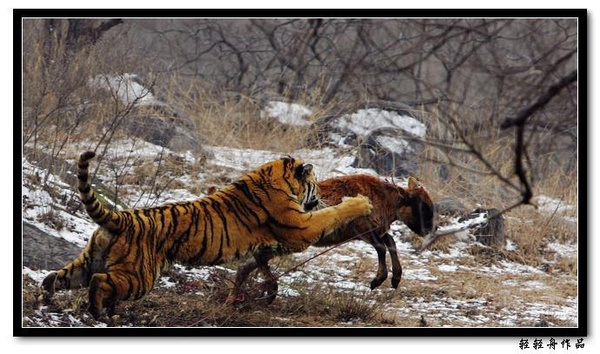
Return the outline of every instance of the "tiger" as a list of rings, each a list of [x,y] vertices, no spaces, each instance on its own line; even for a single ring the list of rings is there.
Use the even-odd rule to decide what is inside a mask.
[[[372,245],[376,250],[378,257],[378,269],[376,275],[370,284],[370,288],[374,289],[382,284],[387,278],[386,249],[389,251],[392,262],[392,275],[391,284],[396,290],[401,280],[402,268],[398,258],[395,241],[388,232],[391,223],[397,220],[401,221],[412,231],[420,236],[425,236],[433,230],[435,217],[434,204],[431,197],[427,191],[415,177],[409,176],[407,189],[374,176],[357,174],[321,180],[318,185],[323,203],[331,205],[339,203],[346,197],[360,194],[370,198],[375,210],[368,216],[360,217],[337,229],[332,233],[317,240],[312,246],[319,247],[329,247],[341,244],[352,239],[360,239]],[[275,248],[271,247],[258,249],[253,257],[238,269],[234,286],[229,295],[229,302],[238,303],[243,301],[241,287],[252,271],[258,268],[266,277],[266,281],[261,286],[266,294],[265,301],[269,304],[275,299],[278,287],[276,278],[271,272],[268,265],[268,261],[276,256],[293,253],[283,247]]]
[[[106,312],[110,316],[114,316],[117,300],[138,300],[150,292],[163,270],[173,262],[189,266],[213,265],[240,258],[253,252],[259,247],[283,246],[291,250],[300,251],[355,218],[371,214],[373,207],[368,198],[361,196],[346,198],[338,205],[319,210],[312,210],[319,201],[319,191],[312,165],[288,156],[267,163],[213,194],[194,200],[141,209],[110,210],[100,203],[89,181],[89,161],[96,155],[93,151],[81,153],[78,163],[78,189],[82,203],[91,219],[99,225],[78,257],[68,265],[47,275],[41,285],[45,301],[49,302],[55,291],[63,289],[88,288],[88,311],[96,320]]]

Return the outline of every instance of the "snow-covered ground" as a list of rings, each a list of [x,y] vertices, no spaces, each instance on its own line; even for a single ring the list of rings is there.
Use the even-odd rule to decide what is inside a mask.
[[[577,210],[576,206],[567,204],[559,198],[555,198],[543,195],[539,195],[534,200],[538,203],[538,207],[541,213],[552,215],[558,215],[561,219],[569,222],[573,224],[577,224]]]
[[[318,283],[340,292],[350,292],[382,308],[388,315],[418,320],[423,317],[431,326],[450,327],[493,326],[531,326],[543,320],[551,326],[577,326],[577,276],[559,273],[550,274],[538,268],[503,259],[480,265],[469,251],[474,241],[470,237],[456,238],[447,251],[426,250],[418,255],[407,237],[408,229],[400,223],[393,223],[390,228],[395,239],[403,268],[403,276],[398,290],[392,289],[388,280],[372,292],[368,286],[377,269],[377,255],[372,246],[360,241],[352,242],[332,249],[310,248],[305,252],[291,255],[286,264],[299,264],[323,251],[324,253],[279,278],[279,297],[285,299],[299,295],[298,287]],[[67,211],[64,201],[74,197],[74,188],[23,157],[23,218],[52,236],[62,238],[82,248],[96,227],[83,211]],[[206,168],[192,175],[185,173],[173,177],[182,187],[167,191],[153,202],[161,203],[197,198],[188,188],[192,180],[203,182],[210,173],[220,169],[233,180],[264,162],[281,157],[281,153],[216,146],[206,146],[214,157],[205,162]],[[289,154],[313,164],[319,179],[353,173],[377,174],[371,170],[357,169],[350,167],[354,157],[326,148],[319,150],[302,149]],[[125,161],[141,161],[158,163],[155,159],[160,153],[178,156],[186,165],[198,162],[192,154],[179,154],[145,142],[120,141],[112,144],[107,154],[114,163]],[[234,271],[226,267],[198,267],[192,269],[175,265],[172,270],[191,280],[207,281],[216,268],[234,278]],[[28,326],[82,325],[79,319],[69,313],[53,314],[54,322],[45,322],[38,318],[28,318],[24,323]],[[546,246],[554,255],[553,261],[577,258],[577,246],[553,242]],[[552,213],[558,211],[573,211],[574,207],[549,197],[541,197],[538,202],[542,213]],[[467,228],[467,224],[480,222],[477,218],[459,222],[457,218],[448,220],[444,230],[454,231]],[[23,274],[39,284],[49,270],[23,267]],[[66,149],[65,158],[71,162],[85,147],[74,143]],[[99,169],[99,178],[107,184],[113,183],[111,172],[105,166]],[[552,290],[559,286],[575,289],[566,296],[554,296]],[[49,188],[41,189],[32,182],[47,175]],[[167,276],[156,285],[161,289],[175,286]],[[507,252],[518,250],[518,245],[509,240]],[[133,165],[122,164],[127,173],[133,173]],[[275,273],[283,273],[287,270],[275,266]],[[47,220],[60,220],[60,228]],[[137,186],[126,186],[137,194]],[[40,317],[47,309],[42,306],[39,310]],[[477,286],[469,282],[486,283]],[[415,133],[419,133],[419,127],[415,125]]]

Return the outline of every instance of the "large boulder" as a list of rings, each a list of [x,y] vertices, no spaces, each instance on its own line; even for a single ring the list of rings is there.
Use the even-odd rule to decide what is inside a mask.
[[[358,151],[351,167],[362,168],[370,168],[382,175],[401,177],[406,177],[417,174],[418,166],[418,153],[423,148],[417,136],[402,129],[392,128],[383,128],[375,130],[366,137],[366,141],[362,142],[358,147]]]
[[[467,213],[467,209],[462,202],[456,199],[448,197],[445,197],[434,203],[436,214],[446,216],[454,216],[463,215]]]
[[[202,148],[203,140],[195,131],[192,119],[183,112],[159,99],[152,92],[151,85],[146,85],[138,75],[125,73],[126,74],[109,74],[97,75],[89,80],[90,87],[118,98],[126,106],[131,106],[131,115],[125,118],[123,125],[132,135],[159,146],[165,147],[178,152],[191,151],[198,156],[206,156],[207,152]]]
[[[46,233],[30,223],[23,221],[23,236],[22,240],[23,252],[23,266],[35,269],[47,269],[49,270],[61,268],[73,261],[81,251],[81,248],[61,238],[55,237]]]
[[[132,117],[124,123],[130,134],[156,145],[165,147],[177,152],[181,152],[189,150],[197,154],[204,154],[202,146],[202,141],[199,139],[187,129],[183,127],[174,120],[166,119],[158,115],[151,114],[147,115],[141,115]]]
[[[90,87],[104,91],[111,94],[111,96],[116,97],[125,105],[142,106],[162,106],[166,105],[162,101],[158,100],[138,75],[134,74],[125,73],[123,74],[103,74],[95,76],[88,81]]]
[[[406,110],[389,111],[378,108],[358,109],[353,113],[337,116],[330,116],[319,119],[313,126],[315,133],[307,140],[307,145],[312,147],[328,145],[347,149],[356,152],[356,157],[352,167],[375,169],[379,174],[399,177],[404,177],[417,174],[418,164],[418,157],[423,147],[421,140],[425,137],[427,127]]]

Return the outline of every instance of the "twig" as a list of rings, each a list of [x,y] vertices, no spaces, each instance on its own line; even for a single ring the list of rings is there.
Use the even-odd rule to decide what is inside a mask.
[[[458,229],[448,230],[450,231],[437,232],[431,233],[425,237],[421,247],[415,249],[414,254],[421,254],[424,250],[430,246],[435,242],[441,237],[458,233],[468,229],[474,225],[479,225],[479,223],[472,224],[466,225]]]
[[[415,249],[415,253],[419,254],[439,239],[440,237],[457,233],[466,230],[475,225],[479,225],[484,223],[473,223],[457,229],[446,231],[438,232],[434,232],[427,235],[424,239],[423,243],[420,248]],[[485,222],[491,219],[498,217],[503,214],[523,204],[524,202],[520,201],[508,207],[501,211],[492,214],[488,214]]]

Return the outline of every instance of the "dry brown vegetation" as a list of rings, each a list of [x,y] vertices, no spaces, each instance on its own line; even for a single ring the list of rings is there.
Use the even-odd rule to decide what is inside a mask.
[[[552,274],[517,274],[513,272],[491,276],[474,270],[486,267],[500,266],[501,261],[519,262],[505,257],[502,252],[478,253],[472,248],[474,256],[455,258],[452,264],[461,268],[454,272],[441,272],[438,267],[446,262],[438,258],[431,258],[427,265],[413,264],[407,254],[400,254],[405,272],[428,270],[436,281],[426,281],[404,277],[397,291],[385,285],[375,291],[361,290],[342,290],[334,286],[304,281],[280,281],[280,285],[296,290],[297,296],[280,296],[268,307],[261,300],[260,286],[262,279],[253,279],[245,285],[246,302],[236,306],[224,305],[234,277],[233,272],[215,268],[208,280],[196,280],[171,269],[163,275],[176,286],[168,288],[159,285],[146,297],[140,301],[119,303],[117,310],[118,316],[100,319],[110,326],[157,327],[202,327],[207,326],[238,327],[250,326],[305,327],[355,326],[396,327],[437,327],[441,326],[470,327],[502,327],[507,325],[504,321],[519,313],[508,326],[574,326],[572,322],[562,318],[559,311],[562,306],[570,306],[567,301],[577,296],[577,286],[573,279],[575,270],[558,267],[547,271]],[[100,323],[93,320],[86,311],[87,293],[86,289],[57,293],[50,307],[43,307],[39,299],[41,293],[36,283],[24,276],[24,326],[31,326],[41,325],[62,326],[96,326]],[[377,260],[371,256],[352,266],[344,280],[360,284],[368,284]],[[295,258],[286,257],[275,262],[276,272],[281,273],[295,268],[306,255]],[[558,314],[538,316],[527,314],[537,306],[545,310],[554,305]],[[330,261],[318,257],[310,263],[316,270]],[[352,249],[342,247],[338,253],[352,255]],[[542,288],[523,286],[528,283],[544,284]],[[74,324],[69,315],[79,320],[81,324]],[[299,271],[311,272],[300,266]]]
[[[74,159],[74,151],[93,149],[104,153],[113,140],[133,139],[123,125],[145,113],[165,113],[157,107],[143,108],[120,101],[114,92],[100,93],[90,87],[87,80],[101,74],[143,73],[149,88],[168,105],[183,113],[174,119],[184,119],[194,134],[206,144],[289,153],[299,149],[314,132],[309,128],[291,127],[260,119],[260,100],[266,96],[308,105],[313,111],[311,122],[353,106],[347,102],[382,100],[412,102],[411,111],[428,126],[427,144],[420,159],[420,177],[435,201],[447,196],[459,199],[469,208],[480,206],[506,209],[521,201],[527,190],[520,177],[526,177],[534,197],[544,195],[560,199],[566,204],[577,205],[577,86],[569,85],[527,120],[525,132],[526,152],[515,155],[518,143],[513,128],[503,129],[500,124],[529,106],[576,67],[575,24],[567,20],[495,21],[388,21],[379,31],[372,21],[345,22],[338,20],[316,23],[297,19],[287,26],[275,21],[190,21],[172,22],[128,21],[108,24],[99,20],[85,20],[77,25],[98,30],[93,42],[76,42],[74,20],[30,20],[24,26],[23,137],[28,159],[38,162],[43,156],[50,171],[66,176],[58,158]],[[300,296],[280,298],[268,308],[251,301],[238,308],[221,306],[231,284],[231,275],[215,274],[214,283],[193,282],[175,272],[167,274],[176,284],[175,289],[159,287],[143,300],[120,304],[120,317],[111,319],[109,324],[140,326],[418,326],[465,325],[464,321],[443,320],[443,311],[432,308],[430,313],[409,310],[411,303],[457,300],[472,304],[455,311],[468,319],[488,315],[492,320],[481,326],[502,326],[503,309],[515,307],[515,295],[524,303],[551,298],[546,302],[560,305],[567,297],[577,297],[577,258],[555,258],[548,243],[577,244],[577,230],[562,218],[562,212],[542,213],[531,205],[522,205],[505,213],[507,237],[519,246],[516,250],[469,248],[470,258],[455,259],[458,264],[474,269],[509,261],[543,270],[552,277],[506,274],[495,278],[462,269],[452,274],[438,271],[434,259],[426,268],[438,279],[433,283],[404,278],[397,293],[388,289],[360,295],[310,283],[293,283]],[[114,180],[109,182],[118,198],[126,197],[136,185],[135,192],[156,195],[169,189],[186,188],[198,196],[214,185],[219,187],[231,181],[230,171],[199,162],[194,166],[174,155],[165,154],[157,161],[127,161],[134,173],[123,173],[123,165],[100,153],[98,163],[114,169]],[[58,295],[53,306],[43,312],[73,314],[84,326],[97,324],[85,312],[85,290]],[[23,317],[39,317],[39,291],[32,280],[24,276]],[[168,68],[156,66],[165,61],[170,29],[185,29],[185,39],[171,42],[173,51],[188,60]],[[368,258],[351,270],[350,279],[366,284],[377,260]],[[544,290],[506,289],[502,281],[541,281],[548,287]],[[192,61],[184,50],[194,33],[204,33],[197,51],[204,54]],[[341,40],[336,52],[325,41],[343,35],[360,37],[360,48],[350,46],[351,40]],[[267,45],[265,58],[255,56],[255,45],[264,45],[269,32],[282,43]],[[455,240],[449,235],[432,246],[434,251],[448,254]],[[405,33],[413,41],[390,43],[385,31]],[[287,257],[277,263],[280,271],[293,267],[297,260]],[[186,173],[193,177],[190,185],[179,184],[173,177]],[[292,51],[284,51],[285,46],[302,50],[291,63],[285,61]],[[329,59],[325,52],[339,63],[315,74]],[[554,326],[573,325],[559,318],[546,318]],[[239,31],[266,34],[246,41]],[[526,173],[519,177],[514,163],[523,160]],[[417,247],[421,239],[406,234],[402,238]],[[516,326],[538,326],[540,321],[525,319]],[[216,49],[228,46],[220,55],[207,49],[211,39]],[[39,188],[47,188],[47,175],[38,177]],[[440,179],[440,165],[447,167],[447,179]],[[407,313],[386,311],[390,307],[407,309]],[[423,267],[400,260],[407,269]],[[158,35],[156,42],[135,39],[148,39],[149,33]],[[58,221],[49,210],[48,224]],[[274,64],[264,67],[259,64],[270,59]],[[468,302],[484,297],[486,303]],[[522,32],[520,42],[511,36]],[[255,278],[248,288],[259,286]],[[575,210],[565,215],[577,218]],[[513,59],[520,52],[525,59]]]

